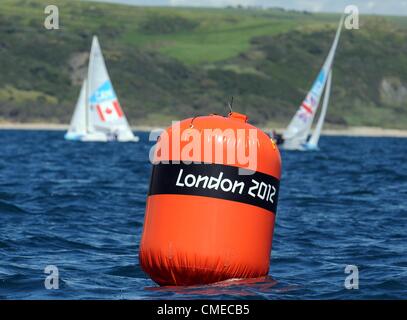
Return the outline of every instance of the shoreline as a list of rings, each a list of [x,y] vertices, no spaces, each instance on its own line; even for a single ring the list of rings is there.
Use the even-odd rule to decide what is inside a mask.
[[[326,129],[322,131],[322,135],[327,136],[339,136],[362,137],[390,137],[407,138],[407,130],[397,129],[391,129],[376,127],[350,127],[338,129]],[[0,121],[0,130],[28,130],[51,131],[66,131],[70,125],[67,124],[38,123],[7,123],[9,122],[1,123]],[[161,128],[157,126],[132,126],[132,131],[149,132],[155,129]],[[276,132],[281,132],[285,129],[276,128]],[[268,132],[272,130],[268,128],[267,129],[261,128]]]

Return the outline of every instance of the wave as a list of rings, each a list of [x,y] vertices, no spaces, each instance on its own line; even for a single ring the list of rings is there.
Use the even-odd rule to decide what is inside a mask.
[[[2,201],[0,201],[0,214],[5,213],[28,213],[30,212],[26,211],[19,206],[18,205]]]

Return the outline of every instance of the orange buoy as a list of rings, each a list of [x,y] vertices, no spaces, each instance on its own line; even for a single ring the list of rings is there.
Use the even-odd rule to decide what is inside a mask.
[[[139,256],[142,269],[159,285],[192,285],[212,283],[233,278],[252,278],[264,276],[268,273],[277,204],[281,165],[280,153],[270,138],[262,131],[247,123],[247,116],[237,113],[231,112],[228,117],[213,115],[186,119],[173,125],[162,133],[156,145],[142,237]]]

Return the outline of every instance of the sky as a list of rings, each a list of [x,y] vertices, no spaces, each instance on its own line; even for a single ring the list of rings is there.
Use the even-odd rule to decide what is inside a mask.
[[[287,9],[304,10],[315,12],[342,12],[347,5],[356,5],[359,9],[360,14],[402,15],[407,15],[407,0],[93,0],[101,2],[121,3],[137,5],[154,6],[182,6],[213,7],[224,7],[229,5],[234,6],[240,5],[247,6],[278,7]]]

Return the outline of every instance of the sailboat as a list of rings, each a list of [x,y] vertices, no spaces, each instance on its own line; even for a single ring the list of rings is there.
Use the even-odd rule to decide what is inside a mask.
[[[283,141],[282,148],[288,150],[314,150],[318,149],[318,144],[329,102],[332,77],[332,67],[342,28],[344,17],[342,17],[339,24],[333,43],[326,59],[316,79],[313,84],[311,89],[308,93],[283,134]],[[315,129],[309,141],[307,142],[311,129],[313,121],[319,105],[320,99],[325,89],[323,104],[319,120]]]
[[[108,73],[98,39],[95,35],[93,38],[89,61],[87,78],[83,82],[79,97],[76,106],[68,131],[65,135],[65,140],[70,140],[94,142],[105,142],[109,141],[130,142],[136,142],[140,139],[134,135],[129,125],[125,115],[120,105]]]

